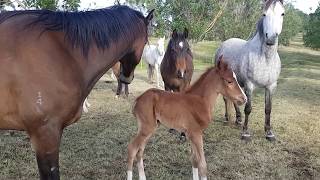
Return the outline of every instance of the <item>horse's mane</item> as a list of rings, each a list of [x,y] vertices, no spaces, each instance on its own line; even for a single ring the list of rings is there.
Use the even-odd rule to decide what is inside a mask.
[[[215,65],[214,67],[211,67],[206,70],[195,83],[192,84],[186,91],[186,93],[193,91],[195,88],[199,87],[200,83],[201,85],[202,83],[206,77],[207,77],[209,73],[215,69]]]
[[[259,33],[260,38],[264,37],[264,30],[263,21],[264,17],[261,17],[257,23],[256,25],[256,29],[255,33],[248,39],[250,40],[252,39]]]
[[[69,12],[41,10],[12,11],[1,13],[0,16],[0,23],[1,23],[12,17],[23,15],[30,15],[34,16],[34,20],[27,26],[38,26],[43,28],[43,31],[63,31],[65,34],[65,38],[70,42],[73,47],[80,47],[84,55],[87,55],[91,43],[95,43],[99,49],[104,49],[109,47],[111,43],[120,39],[121,38],[129,42],[135,39],[137,35],[141,34],[141,32],[147,32],[147,30],[142,22],[146,23],[143,14],[126,6],[117,5],[107,8],[89,11]]]

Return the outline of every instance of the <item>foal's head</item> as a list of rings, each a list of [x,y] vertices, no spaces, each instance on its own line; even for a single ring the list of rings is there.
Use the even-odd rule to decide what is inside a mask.
[[[186,62],[189,48],[189,45],[187,40],[188,36],[188,31],[185,27],[184,32],[177,32],[177,29],[173,30],[172,36],[169,43],[168,48],[170,48],[170,52],[172,59],[176,60],[175,61],[175,65],[177,74],[177,77],[183,79],[186,72],[187,66]]]
[[[264,37],[266,44],[270,46],[275,44],[276,43],[277,43],[278,36],[279,36],[282,30],[283,18],[285,14],[285,9],[283,4],[283,0],[263,0],[264,4],[264,8],[262,17],[258,25],[259,32],[261,37]]]
[[[139,32],[134,32],[141,35],[139,36],[143,38],[141,38],[136,40],[132,45],[132,47],[130,51],[119,60],[121,63],[120,77],[119,77],[121,82],[127,84],[131,83],[134,77],[134,71],[136,66],[140,61],[143,51],[144,47],[148,40],[148,26],[152,19],[154,10],[151,10],[149,14],[145,17],[140,17],[143,18],[141,23],[143,23],[144,30]]]
[[[241,105],[247,102],[247,98],[243,91],[239,85],[235,74],[228,66],[228,64],[224,63],[222,56],[220,56],[219,59],[217,66],[217,71],[221,81],[220,86],[221,84],[220,92],[222,95],[228,98],[238,105]]]

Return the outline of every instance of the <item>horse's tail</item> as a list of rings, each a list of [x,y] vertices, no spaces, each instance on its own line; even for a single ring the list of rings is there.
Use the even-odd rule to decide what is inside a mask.
[[[226,107],[225,117],[227,121],[230,121],[232,117],[232,113],[233,103],[230,99],[226,98],[223,99],[225,99],[225,103]]]

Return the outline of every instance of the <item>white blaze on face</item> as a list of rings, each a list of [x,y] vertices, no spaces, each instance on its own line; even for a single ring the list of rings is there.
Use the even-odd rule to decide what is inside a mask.
[[[264,32],[268,34],[268,38],[275,36],[277,33],[279,36],[282,30],[283,19],[283,15],[285,11],[284,6],[280,3],[282,2],[277,1],[277,2],[269,7],[267,11],[264,12],[265,16],[264,22]]]
[[[181,49],[183,48],[184,44],[183,42],[179,42],[179,45]]]

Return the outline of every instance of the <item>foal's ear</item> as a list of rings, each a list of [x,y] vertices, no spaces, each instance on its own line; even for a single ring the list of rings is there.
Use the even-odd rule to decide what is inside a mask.
[[[185,28],[184,31],[184,37],[187,38],[188,38],[188,35],[189,33],[187,28]]]
[[[177,30],[175,28],[172,33],[172,38],[175,38],[177,35]]]
[[[220,55],[218,59],[218,63],[217,66],[218,70],[223,72],[228,69],[228,64],[224,62],[223,57],[223,55]]]
[[[149,24],[153,18],[154,17],[154,13],[155,9],[152,9],[148,14],[146,17],[147,25],[149,25]]]

